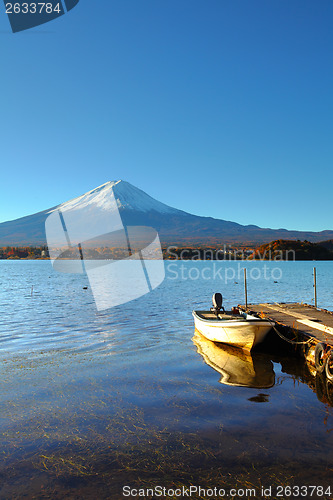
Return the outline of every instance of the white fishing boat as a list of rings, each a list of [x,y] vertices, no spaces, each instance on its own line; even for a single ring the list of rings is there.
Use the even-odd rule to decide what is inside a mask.
[[[193,311],[192,313],[194,318],[195,328],[205,337],[209,340],[239,347],[245,350],[249,351],[256,345],[263,342],[268,333],[275,324],[271,321],[257,317],[237,310],[229,311],[225,311],[222,305],[222,295],[216,292],[213,296],[213,307],[208,311]]]

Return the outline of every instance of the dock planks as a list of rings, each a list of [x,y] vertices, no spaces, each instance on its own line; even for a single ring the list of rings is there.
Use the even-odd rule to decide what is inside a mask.
[[[297,303],[264,303],[260,304],[248,304],[247,310],[251,313],[258,315],[263,315],[276,323],[277,329],[280,326],[289,328],[297,333],[297,337],[301,340],[305,341],[311,339],[311,343],[315,346],[318,342],[322,342],[333,347],[333,313],[323,309],[317,309],[313,306],[307,304]],[[243,305],[238,306],[243,310],[247,309]]]

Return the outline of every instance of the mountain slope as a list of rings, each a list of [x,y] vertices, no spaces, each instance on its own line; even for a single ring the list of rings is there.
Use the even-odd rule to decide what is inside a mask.
[[[118,208],[121,211],[130,210],[145,213],[152,211],[162,214],[181,214],[185,215],[186,213],[171,207],[156,200],[138,188],[125,181],[120,180],[118,181],[110,181],[88,192],[81,196],[67,202],[63,203],[57,207],[64,211],[78,207],[84,209],[89,208],[90,205],[94,207],[97,206],[111,211],[113,207],[113,195],[115,196]],[[52,208],[49,212],[53,212]]]
[[[333,239],[333,231],[312,232],[298,231],[289,231],[285,229],[267,229],[252,225],[244,226],[233,222],[207,217],[196,216],[169,206],[156,200],[126,181],[112,181],[104,184],[72,200],[38,213],[18,219],[0,224],[0,246],[13,245],[46,245],[45,228],[45,220],[53,211],[60,209],[65,212],[73,208],[93,209],[97,206],[103,210],[113,210],[115,197],[120,215],[124,224],[128,226],[135,225],[151,226],[159,232],[162,243],[167,244],[224,244],[245,242],[249,244],[265,243],[277,239],[293,239],[308,240],[314,242]]]

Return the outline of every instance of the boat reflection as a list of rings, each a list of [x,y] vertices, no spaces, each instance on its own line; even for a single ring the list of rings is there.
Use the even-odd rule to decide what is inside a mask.
[[[257,388],[268,388],[273,386],[275,382],[275,375],[272,361],[266,356],[260,353],[250,353],[237,348],[222,344],[218,345],[202,336],[196,329],[192,340],[197,348],[198,353],[203,357],[204,361],[221,375],[220,382],[227,385]]]

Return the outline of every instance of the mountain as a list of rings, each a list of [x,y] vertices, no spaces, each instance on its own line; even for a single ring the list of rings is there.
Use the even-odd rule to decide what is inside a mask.
[[[253,244],[264,243],[279,239],[307,240],[314,242],[333,239],[333,231],[329,230],[320,232],[300,231],[289,231],[285,229],[275,229],[263,228],[253,225],[244,226],[237,223],[208,217],[197,216],[169,206],[156,200],[141,190],[125,181],[120,180],[108,182],[74,199],[38,213],[11,221],[0,223],[0,246],[46,245],[45,220],[53,212],[61,208],[62,213],[74,208],[83,208],[88,211],[98,207],[99,210],[111,210],[114,205],[114,195],[123,224],[127,226],[143,225],[155,228],[158,232],[162,243],[167,244],[217,244],[242,243]]]

